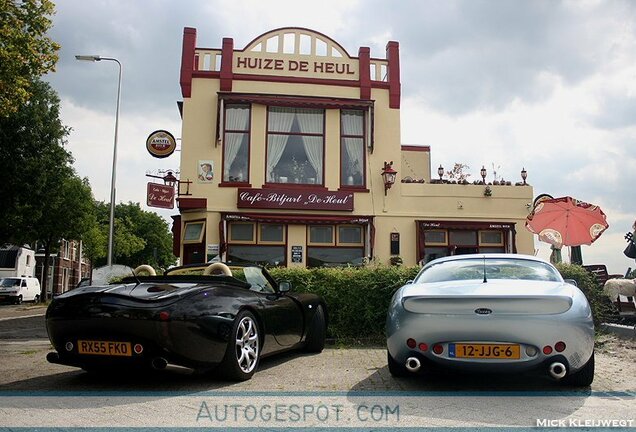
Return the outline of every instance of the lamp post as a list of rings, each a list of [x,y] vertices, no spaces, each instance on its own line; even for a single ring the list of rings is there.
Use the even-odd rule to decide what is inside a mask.
[[[527,172],[524,167],[523,169],[522,167],[521,176],[523,181],[523,185],[525,185],[527,184],[526,179],[527,181]]]
[[[483,184],[486,184],[486,178],[487,172],[485,168],[486,167],[482,165],[480,172],[482,179]]]
[[[110,57],[102,57],[98,55],[75,55],[76,59],[82,61],[113,61],[117,63],[119,67],[116,113],[114,137],[111,184],[110,205],[109,230],[107,264],[110,268],[113,263],[114,226],[114,218],[116,187],[116,171],[117,153],[118,131],[121,92],[122,74],[122,65],[118,59]]]

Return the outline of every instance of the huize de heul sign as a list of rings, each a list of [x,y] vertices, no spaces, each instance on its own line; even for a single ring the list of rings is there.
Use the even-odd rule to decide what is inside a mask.
[[[283,189],[246,189],[238,188],[237,207],[242,208],[281,209],[312,210],[329,210],[352,211],[354,198],[353,193],[349,192],[331,191],[307,191]]]

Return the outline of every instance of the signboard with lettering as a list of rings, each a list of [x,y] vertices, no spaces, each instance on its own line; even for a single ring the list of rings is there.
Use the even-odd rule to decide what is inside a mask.
[[[174,208],[174,202],[175,190],[173,186],[162,185],[155,183],[147,183],[147,205],[150,207],[156,207],[161,208],[170,209]]]
[[[303,259],[303,247],[301,246],[291,246],[291,262],[294,263],[302,263]]]
[[[157,130],[149,135],[146,141],[147,151],[153,156],[159,158],[164,158],[170,156],[176,150],[176,141],[174,137],[170,132],[163,130]]]
[[[239,188],[237,198],[237,208],[281,209],[312,210],[320,210],[353,211],[353,206],[354,196],[352,192],[330,191],[310,191],[291,189],[257,189]]]

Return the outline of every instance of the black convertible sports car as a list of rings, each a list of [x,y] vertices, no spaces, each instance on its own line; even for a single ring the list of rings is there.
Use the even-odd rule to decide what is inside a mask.
[[[56,351],[46,355],[49,362],[79,367],[89,371],[98,371],[115,367],[140,367],[162,369],[171,364],[204,371],[218,367],[223,376],[235,380],[247,380],[253,375],[261,357],[301,347],[310,352],[320,352],[324,348],[327,320],[326,305],[319,296],[307,293],[293,293],[289,282],[276,282],[264,268],[253,266],[237,267],[218,262],[197,269],[204,269],[203,274],[192,274],[196,266],[183,266],[168,271],[165,275],[157,276],[150,266],[140,266],[136,271],[146,270],[151,276],[131,276],[116,284],[79,287],[54,298],[46,312],[46,324],[49,338]]]

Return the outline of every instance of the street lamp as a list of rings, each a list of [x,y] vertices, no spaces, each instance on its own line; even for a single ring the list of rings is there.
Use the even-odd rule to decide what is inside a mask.
[[[116,193],[116,171],[117,153],[118,131],[121,92],[122,72],[122,65],[118,59],[110,57],[102,57],[98,55],[75,55],[76,59],[82,61],[113,61],[117,63],[119,67],[117,98],[114,139],[111,185],[110,209],[109,228],[108,254],[107,259],[107,264],[110,268],[113,263],[114,224],[115,197]]]

